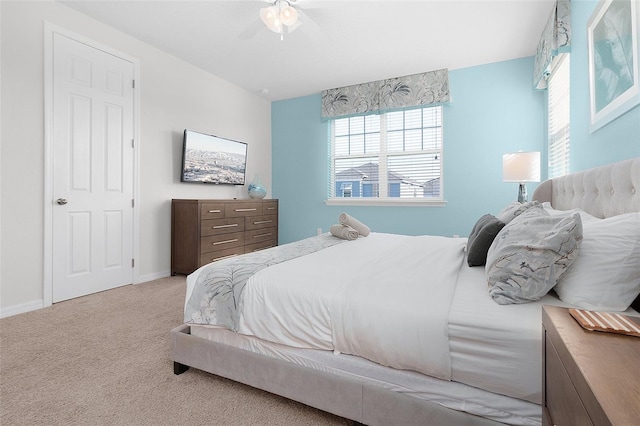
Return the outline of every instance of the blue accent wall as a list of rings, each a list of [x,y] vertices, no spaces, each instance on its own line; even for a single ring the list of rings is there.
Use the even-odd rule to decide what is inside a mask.
[[[597,5],[598,0],[571,1],[572,32],[571,61],[571,146],[570,167],[572,172],[578,171],[631,158],[640,156],[640,106],[635,107],[606,125],[591,134],[589,128],[589,88],[587,24]]]
[[[508,203],[516,199],[517,184],[502,182],[502,155],[509,152],[536,150],[542,153],[542,178],[546,178],[546,91],[533,91],[532,86],[533,57],[450,71],[451,105],[444,107],[444,163],[443,176],[445,207],[360,207],[326,206],[327,186],[328,137],[327,124],[320,120],[321,97],[315,95],[272,103],[273,196],[280,199],[280,244],[314,235],[319,226],[325,233],[342,211],[346,211],[370,226],[374,231],[415,235],[422,234],[467,236],[478,217],[485,213],[495,214]],[[574,172],[634,157],[640,156],[640,105],[592,133],[589,129],[589,92],[587,23],[599,0],[572,1],[571,92],[571,171]],[[536,184],[528,184],[529,195],[533,193]]]
[[[504,62],[450,71],[451,105],[444,107],[444,135],[443,172],[444,198],[448,203],[443,207],[407,206],[347,206],[327,206],[328,124],[321,121],[321,98],[319,94],[272,103],[272,195],[280,200],[279,240],[281,244],[315,235],[317,228],[327,231],[332,224],[337,223],[339,214],[345,211],[370,226],[373,231],[414,235],[425,234],[450,236],[455,234],[467,237],[477,218],[486,213],[495,213],[517,197],[517,183],[502,183],[502,154],[518,151],[543,150],[545,142],[545,93],[532,91],[533,57]],[[531,183],[528,187],[531,194],[535,186]]]

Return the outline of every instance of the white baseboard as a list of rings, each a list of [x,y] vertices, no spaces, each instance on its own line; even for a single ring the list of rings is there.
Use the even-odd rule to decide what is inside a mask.
[[[0,318],[10,317],[15,315],[41,309],[44,307],[44,300],[37,300],[26,303],[7,307],[0,310]],[[171,274],[169,270],[161,272],[140,276],[135,284],[139,284],[150,281],[167,277],[169,277]]]
[[[0,318],[10,317],[19,314],[24,313],[44,308],[44,302],[45,301],[41,300],[34,301],[18,305],[11,306],[0,310]]]
[[[169,270],[161,272],[159,272],[142,276],[139,276],[137,282],[136,280],[135,284],[139,284],[158,279],[169,277],[171,274]]]

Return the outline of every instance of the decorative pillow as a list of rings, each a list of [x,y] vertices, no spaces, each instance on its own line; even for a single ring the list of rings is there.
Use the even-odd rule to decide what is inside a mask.
[[[559,278],[577,257],[580,242],[582,238],[582,224],[578,212],[570,216],[551,216],[542,209],[530,209],[517,217],[502,229],[488,251],[486,269],[490,295],[499,304],[525,303],[539,299],[555,286]]]
[[[585,309],[611,311],[625,311],[640,293],[640,213],[628,213],[604,219],[584,222],[584,238],[581,244],[579,257],[558,282],[555,290],[561,300]]]
[[[477,221],[468,239],[467,246],[467,261],[469,266],[480,266],[485,265],[488,250],[496,236],[505,225],[505,224],[494,216],[489,214],[485,214]]]
[[[538,201],[533,201],[525,203],[521,203],[516,201],[506,206],[497,216],[498,219],[507,224],[516,217],[528,210],[532,208],[536,208],[542,211],[542,208]]]

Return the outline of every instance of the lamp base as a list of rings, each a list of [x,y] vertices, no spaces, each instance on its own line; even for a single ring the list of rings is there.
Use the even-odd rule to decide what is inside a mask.
[[[522,203],[526,203],[528,200],[528,196],[525,184],[524,183],[520,183],[519,186],[518,198],[518,202]]]

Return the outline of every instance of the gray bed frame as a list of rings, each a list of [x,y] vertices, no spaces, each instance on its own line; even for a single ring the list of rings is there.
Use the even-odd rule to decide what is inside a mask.
[[[189,325],[182,325],[170,331],[171,351],[175,374],[180,374],[192,367],[264,390],[366,425],[440,425],[444,424],[467,425],[496,425],[500,423],[409,396],[360,379],[344,377],[264,356],[223,344],[192,336]],[[580,208],[598,217],[603,218],[623,213],[640,211],[640,157],[588,170],[543,182],[537,187],[532,199],[542,202],[549,201],[554,208],[562,210]],[[638,309],[638,298],[633,306]]]

